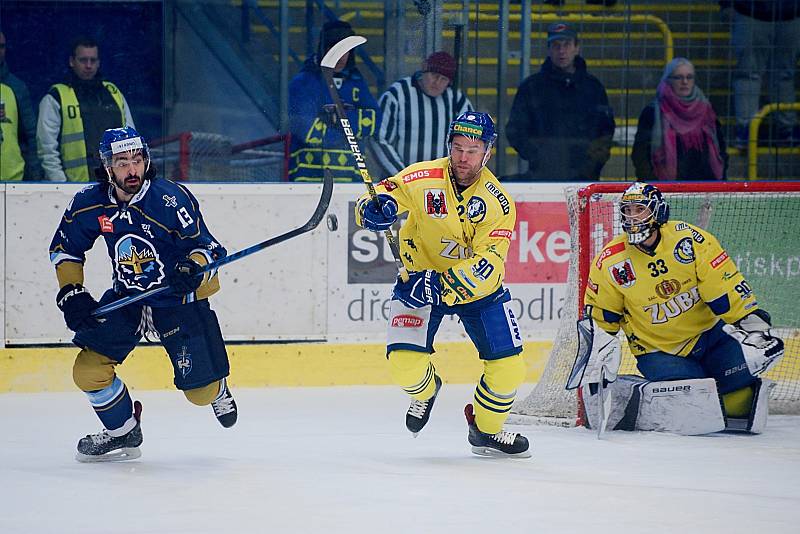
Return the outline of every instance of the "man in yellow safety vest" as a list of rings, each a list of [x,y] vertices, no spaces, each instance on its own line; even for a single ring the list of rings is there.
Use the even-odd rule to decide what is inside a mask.
[[[6,40],[4,33],[0,30],[0,181],[36,180],[42,178],[36,151],[36,121],[32,106],[28,89],[25,83],[9,71],[9,68],[5,60]]]
[[[122,93],[113,83],[103,80],[99,72],[100,63],[98,43],[88,37],[80,37],[73,42],[69,61],[70,71],[65,81],[53,85],[40,102],[37,130],[37,143],[45,178],[52,181],[86,182],[93,179],[93,170],[101,166],[97,159],[95,150],[105,130],[126,126],[135,127],[128,105]]]

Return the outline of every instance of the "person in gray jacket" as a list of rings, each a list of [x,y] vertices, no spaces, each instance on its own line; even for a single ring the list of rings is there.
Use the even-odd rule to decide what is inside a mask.
[[[0,29],[0,181],[38,180],[42,174],[37,154],[36,143],[36,120],[27,86],[23,81],[11,73],[5,60],[6,50],[6,37]]]
[[[100,63],[98,42],[86,37],[80,37],[73,42],[69,62],[70,70],[64,82],[54,84],[40,102],[37,129],[37,143],[45,178],[52,181],[84,182],[93,180],[93,169],[101,167],[96,149],[105,130],[127,126],[135,128],[128,103],[120,90],[112,83],[103,79],[99,71]]]

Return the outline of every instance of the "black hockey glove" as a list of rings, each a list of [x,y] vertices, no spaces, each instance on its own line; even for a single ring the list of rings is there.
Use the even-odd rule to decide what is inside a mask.
[[[67,284],[57,293],[56,300],[57,305],[62,312],[64,316],[67,327],[72,331],[77,332],[98,327],[102,320],[92,316],[93,311],[98,308],[99,304],[90,294],[82,284]]]
[[[203,273],[199,273],[202,267],[196,262],[188,258],[177,261],[174,268],[167,276],[167,282],[175,294],[181,295],[193,292],[200,286],[203,280]]]

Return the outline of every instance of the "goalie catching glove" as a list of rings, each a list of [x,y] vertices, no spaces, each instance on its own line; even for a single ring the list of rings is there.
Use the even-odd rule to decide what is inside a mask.
[[[430,270],[408,272],[409,280],[405,282],[398,278],[393,291],[393,297],[409,307],[414,309],[421,308],[428,305],[437,305],[441,304],[441,295],[442,289],[439,272]]]
[[[722,328],[726,333],[737,340],[741,346],[749,372],[754,376],[758,376],[765,372],[776,363],[784,355],[784,344],[782,340],[770,334],[771,322],[770,316],[766,311],[759,309],[749,314],[732,325],[728,324]]]
[[[566,389],[574,389],[584,384],[599,384],[604,377],[606,382],[612,382],[616,380],[621,361],[621,345],[617,336],[609,333],[595,325],[591,315],[591,308],[587,307],[585,318],[577,322],[578,336],[578,348],[574,364],[566,385]]]
[[[366,229],[378,232],[388,230],[397,220],[398,204],[389,194],[379,194],[376,200],[367,199],[362,201],[359,207],[359,211],[361,220],[361,225]]]

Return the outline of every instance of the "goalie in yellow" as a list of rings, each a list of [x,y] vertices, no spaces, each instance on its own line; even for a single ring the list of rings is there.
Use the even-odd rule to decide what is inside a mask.
[[[415,436],[426,424],[442,384],[431,360],[434,337],[445,315],[457,315],[478,351],[485,368],[474,393],[474,413],[471,403],[465,408],[472,451],[480,455],[529,457],[529,443],[524,436],[502,430],[526,370],[522,355],[522,337],[510,305],[511,295],[503,286],[506,258],[516,219],[515,203],[486,165],[496,136],[493,120],[486,113],[464,112],[450,124],[447,140],[450,156],[414,164],[377,185],[377,203],[364,194],[356,204],[356,222],[364,228],[379,232],[391,227],[399,214],[408,213],[408,218],[400,231],[401,260],[409,271],[409,282],[397,281],[393,290],[388,330],[387,355],[393,380],[413,398],[406,415],[406,426]]]
[[[623,234],[610,241],[592,261],[585,291],[585,318],[578,326],[588,360],[582,384],[601,383],[597,371],[603,367],[607,382],[613,382],[619,365],[619,343],[614,336],[622,329],[644,380],[632,377],[616,382],[610,391],[617,401],[609,412],[608,428],[665,430],[691,434],[727,429],[760,433],[766,422],[770,381],[759,377],[783,355],[783,342],[770,334],[771,318],[758,304],[754,291],[712,233],[683,221],[669,219],[669,205],[655,185],[634,182],[623,194],[619,206]],[[587,414],[591,422],[592,390],[588,390]],[[703,394],[703,402],[694,397]]]

